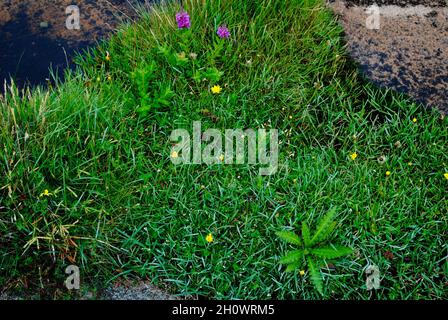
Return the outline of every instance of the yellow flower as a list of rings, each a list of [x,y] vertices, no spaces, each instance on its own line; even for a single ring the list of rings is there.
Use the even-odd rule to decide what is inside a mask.
[[[355,160],[358,156],[359,155],[355,152],[350,155],[351,160]]]
[[[445,173],[444,176],[448,181],[448,173]]]
[[[107,78],[108,81],[112,81],[112,77],[109,75]]]
[[[219,85],[216,85],[211,88],[212,93],[217,94],[221,93],[222,89]]]
[[[50,191],[46,189],[43,191],[44,192],[40,194],[40,197],[48,197],[52,196],[52,193],[48,192]]]
[[[297,181],[297,179],[293,179],[293,180],[294,185]]]
[[[207,238],[205,238],[208,243],[214,242],[212,241],[214,240],[212,234],[210,233],[205,237]]]
[[[390,176],[391,174],[391,172],[390,171],[386,171],[386,176]]]
[[[305,275],[305,271],[304,270],[300,270],[299,272],[300,276],[304,276]]]
[[[96,78],[97,82],[100,82],[102,80],[100,79],[102,78],[98,77]]]
[[[413,123],[416,123],[417,121],[416,117],[415,119],[414,117],[412,120]]]
[[[179,59],[185,59],[186,55],[185,52],[180,52],[182,53],[178,53],[177,55]]]
[[[219,159],[221,162],[224,161],[225,157],[222,153],[219,157]]]
[[[171,157],[174,158],[178,158],[178,152],[174,151],[171,153]]]
[[[109,52],[106,52],[106,58],[105,58],[107,62],[108,60],[108,63],[111,59]]]
[[[408,166],[412,166],[414,164],[412,162],[408,162]]]

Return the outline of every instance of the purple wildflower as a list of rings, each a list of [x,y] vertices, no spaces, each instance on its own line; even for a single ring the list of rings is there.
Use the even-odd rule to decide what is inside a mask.
[[[230,37],[230,33],[228,29],[225,25],[221,25],[223,26],[219,26],[217,31],[217,35],[221,38],[228,38]]]
[[[190,17],[188,13],[184,11],[182,11],[176,14],[176,19],[178,26],[179,29],[188,28],[190,28],[191,24],[190,21]]]

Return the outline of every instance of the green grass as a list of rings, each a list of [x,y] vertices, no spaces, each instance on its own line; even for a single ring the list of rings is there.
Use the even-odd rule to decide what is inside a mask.
[[[79,69],[52,88],[20,92],[12,86],[0,99],[0,288],[10,289],[28,287],[47,292],[62,286],[65,266],[75,262],[82,270],[82,283],[100,287],[121,277],[144,278],[157,285],[168,284],[173,293],[211,298],[271,299],[319,299],[308,274],[286,273],[279,260],[291,247],[276,237],[278,230],[299,230],[304,221],[312,225],[331,208],[337,208],[337,226],[331,242],[354,248],[354,254],[323,270],[325,298],[356,299],[422,299],[447,298],[447,179],[443,176],[448,170],[448,119],[397,94],[376,88],[362,80],[345,53],[341,29],[328,9],[318,0],[209,1],[183,1],[192,18],[191,31],[177,31],[174,15],[180,9],[175,5],[158,6],[153,12],[143,14],[137,23],[123,27],[109,40],[79,58]],[[175,165],[171,163],[169,135],[174,128],[190,129],[193,121],[202,120],[202,128],[276,128],[280,130],[280,168],[274,176],[259,176],[257,165]],[[381,289],[374,292],[366,291],[364,271],[368,264],[377,264],[381,273]],[[231,39],[218,41],[215,27],[225,23],[231,31]],[[210,76],[208,80],[194,80],[194,75],[210,69],[224,73]],[[174,92],[165,103],[155,103],[168,88]],[[209,88],[216,83],[224,87],[221,95],[213,95]],[[153,61],[155,67],[149,80],[144,76]],[[215,241],[209,245],[204,239],[211,232]],[[53,195],[39,197],[46,188]],[[354,161],[349,157],[354,151],[359,155]],[[198,59],[188,58],[193,51]],[[186,60],[176,54],[185,52]],[[108,51],[112,60],[105,60]]]

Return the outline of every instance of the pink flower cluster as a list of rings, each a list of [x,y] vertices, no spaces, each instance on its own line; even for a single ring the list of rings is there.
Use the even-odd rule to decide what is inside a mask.
[[[217,31],[217,35],[221,38],[226,38],[226,39],[230,37],[230,33],[228,29],[225,25],[221,25],[223,26],[219,26]]]
[[[191,26],[191,22],[190,17],[188,13],[182,10],[176,14],[176,21],[179,29],[189,29]],[[220,38],[224,39],[228,39],[230,36],[230,32],[228,28],[224,25],[220,25],[217,30],[217,34]]]
[[[188,13],[184,11],[182,11],[176,14],[176,19],[178,26],[179,29],[190,28],[191,26],[190,17]]]

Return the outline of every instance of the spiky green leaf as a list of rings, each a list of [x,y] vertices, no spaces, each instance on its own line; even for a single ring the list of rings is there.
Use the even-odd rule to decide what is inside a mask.
[[[303,241],[306,247],[310,246],[311,241],[310,230],[306,222],[302,222],[302,235]]]
[[[288,265],[285,271],[286,272],[292,272],[296,270],[296,269],[300,267],[301,263],[302,262],[294,262],[296,263],[292,263]]]
[[[313,284],[319,293],[323,296],[323,281],[322,276],[320,271],[317,267],[314,262],[311,258],[308,258],[308,264],[310,276],[311,276],[311,280]]]
[[[287,253],[287,254],[280,259],[280,263],[283,264],[289,264],[299,262],[303,257],[303,250],[294,250]]]
[[[350,248],[341,246],[330,246],[326,247],[318,248],[311,250],[311,253],[318,257],[325,259],[333,259],[345,256],[350,254],[354,251]]]
[[[327,213],[320,221],[312,238],[311,239],[310,246],[312,246],[321,242],[327,239],[328,237],[334,229],[336,224],[333,221],[335,217],[336,213],[336,208],[331,208]]]
[[[281,239],[289,243],[297,245],[301,245],[302,244],[298,235],[292,232],[284,231],[275,232],[277,233],[275,234]]]

